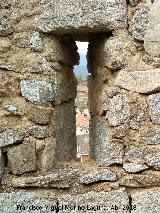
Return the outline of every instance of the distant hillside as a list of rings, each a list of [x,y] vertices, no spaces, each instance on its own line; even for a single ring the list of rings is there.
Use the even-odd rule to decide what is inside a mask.
[[[75,75],[77,76],[81,75],[79,76],[87,77],[88,73],[87,68],[87,60],[85,55],[81,54],[80,55],[80,64],[77,66],[75,66],[74,71]]]

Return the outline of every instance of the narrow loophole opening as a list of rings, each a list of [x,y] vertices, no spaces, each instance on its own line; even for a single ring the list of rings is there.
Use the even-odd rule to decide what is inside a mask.
[[[80,57],[79,64],[79,65],[74,67],[74,72],[77,78],[77,83],[78,81],[77,88],[77,95],[75,103],[76,103],[76,126],[77,146],[77,159],[82,163],[89,159],[90,158],[89,151],[89,124],[90,116],[88,106],[88,79],[87,60],[88,42],[81,42],[77,41],[76,44],[78,48],[78,52]]]

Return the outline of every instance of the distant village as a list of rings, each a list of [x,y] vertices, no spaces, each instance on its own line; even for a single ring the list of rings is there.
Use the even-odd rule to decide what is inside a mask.
[[[84,85],[78,85],[77,90],[76,109],[76,126],[77,144],[77,158],[82,162],[83,162],[89,159],[89,122],[90,116],[88,108],[88,87]]]

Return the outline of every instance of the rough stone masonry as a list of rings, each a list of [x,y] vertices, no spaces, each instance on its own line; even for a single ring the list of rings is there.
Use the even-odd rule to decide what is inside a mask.
[[[121,213],[125,212],[138,213],[160,213],[160,207],[160,12],[160,1],[156,0],[60,0],[0,0],[0,7],[0,212],[6,213],[31,212],[96,212]],[[83,164],[76,161],[76,122],[75,105],[77,81],[73,71],[74,66],[80,62],[75,40],[89,41],[88,52],[87,56],[89,77],[88,82],[89,91],[90,129],[90,153],[91,159]]]

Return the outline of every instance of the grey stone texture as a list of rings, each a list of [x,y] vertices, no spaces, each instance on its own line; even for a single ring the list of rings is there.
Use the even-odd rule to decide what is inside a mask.
[[[125,66],[131,61],[136,51],[136,49],[135,45],[133,41],[129,35],[127,31],[121,31],[119,30],[112,35],[114,36],[109,38],[105,41],[104,48],[104,62],[107,67],[114,70],[123,68]]]
[[[115,143],[110,140],[110,138],[109,134],[107,130],[106,120],[105,117],[101,116],[96,116],[91,118],[90,133],[90,154],[92,158],[99,162],[104,163],[107,165],[116,164],[122,164],[123,158],[123,144],[116,142]]]
[[[46,206],[48,206],[51,211],[51,202],[50,204],[47,200],[38,198],[34,193],[26,192],[22,192],[18,191],[20,192],[2,193],[0,195],[0,212],[7,213],[19,213],[23,212],[26,213],[30,212],[41,213],[46,213]],[[32,211],[32,205],[37,208]],[[56,202],[52,202],[52,205],[56,205]],[[17,208],[17,204],[18,206],[18,211]],[[22,206],[22,208],[19,207]],[[39,208],[40,206],[40,210]]]
[[[42,80],[22,80],[21,83],[21,92],[24,97],[32,103],[37,102],[47,103],[48,102],[56,102],[54,103],[59,104],[62,102],[68,101],[71,99],[75,99],[76,97],[76,91],[77,81],[71,69],[67,67],[65,67],[59,72],[53,72],[51,78],[51,82],[47,82]]]
[[[95,212],[104,213],[104,212],[109,213],[115,213],[113,212],[122,213],[126,213],[130,211],[128,210],[123,210],[123,205],[125,206],[129,205],[129,199],[127,194],[124,188],[120,188],[118,189],[109,191],[109,192],[102,191],[98,192],[94,192],[92,191],[84,194],[74,195],[76,196],[70,195],[68,194],[58,198],[60,204],[62,205],[65,204],[74,206],[75,204],[76,208],[72,210],[68,209],[61,212],[70,213],[76,213],[81,211],[79,210],[78,211],[78,206],[84,207],[83,210],[81,209],[82,212],[86,213],[90,211],[86,209],[88,204],[88,208],[94,207],[91,212]],[[111,207],[116,205],[118,208],[118,210],[115,210],[111,209]]]
[[[117,179],[116,173],[115,173],[110,169],[109,168],[107,169],[108,168],[100,170],[92,171],[85,172],[85,174],[81,175],[80,179],[80,183],[85,184],[89,184],[97,182],[108,181],[116,181]]]
[[[26,172],[30,172],[36,170],[36,159],[35,146],[35,142],[31,141],[26,141],[28,142],[24,142],[24,143],[17,146],[12,147],[9,149],[7,154],[8,158],[8,165],[10,172],[16,175],[18,174],[22,174]]]
[[[24,114],[22,112],[17,105],[11,104],[7,104],[3,106],[4,109],[12,115],[18,116],[22,116]]]
[[[50,130],[48,126],[41,126],[35,125],[37,126],[31,126],[27,128],[27,131],[34,137],[40,139],[46,138],[50,136]]]
[[[57,160],[58,161],[73,159],[76,157],[76,149],[77,151],[76,142],[76,118],[75,105],[74,101],[69,101],[71,102],[65,103],[63,104],[55,107],[55,111],[54,120],[56,121],[55,125],[56,143],[56,151],[55,156]]]
[[[160,128],[156,128],[152,130],[147,134],[142,137],[140,141],[141,144],[150,144],[148,145],[160,144]]]
[[[153,70],[148,70],[140,71],[136,70],[132,71],[131,70],[125,71],[127,70],[121,70],[118,74],[115,81],[116,86],[120,86],[119,87],[130,91],[134,91],[138,93],[147,94],[152,93],[156,91],[160,91],[160,80],[159,82],[160,76],[160,69],[155,69]]]
[[[28,187],[33,188],[31,187],[46,188],[69,188],[71,184],[71,183],[76,176],[76,172],[74,170],[68,169],[61,169],[57,170],[53,170],[51,174],[40,176],[20,177],[16,177],[12,179],[12,186],[18,188],[18,187],[23,188]]]
[[[80,0],[75,1],[61,0],[54,0],[56,1],[51,1],[49,7],[47,4],[43,6],[42,14],[35,19],[34,24],[35,28],[40,31],[45,32],[53,32],[57,34],[74,33],[88,33],[93,32],[110,31],[115,29],[120,28],[126,27],[127,23],[127,7],[126,0],[113,0],[101,1],[103,0],[97,1],[92,1],[86,0],[88,1]]]
[[[131,196],[132,201],[132,205],[135,205],[136,207],[136,209],[131,212],[138,213],[147,213],[145,212],[154,213],[159,213],[160,211],[160,192],[155,190],[154,191],[150,190],[151,191],[143,190],[144,191],[133,193]]]
[[[32,102],[49,102],[54,101],[55,97],[55,94],[54,87],[51,83],[39,80],[22,80],[21,83],[21,92],[24,97],[28,100]]]
[[[3,12],[0,18],[0,36],[6,36],[12,34],[14,32],[14,28],[16,24],[17,23],[19,22],[21,18],[20,11],[19,12],[18,8],[14,8],[11,10],[3,10]]]
[[[39,32],[34,32],[32,35],[31,39],[30,40],[30,45],[31,49],[33,49],[35,51],[41,52],[43,49],[43,42]]]
[[[153,57],[159,57],[160,55],[160,16],[159,12],[160,8],[160,2],[156,0],[152,6],[150,11],[149,14],[149,25],[146,32],[144,40],[144,45],[145,51],[151,55]]]
[[[151,149],[145,150],[145,154],[144,159],[147,164],[157,170],[160,170],[160,149],[155,148]]]
[[[144,37],[147,29],[148,27],[149,20],[148,17],[148,13],[149,9],[147,7],[143,7],[142,9],[136,11],[131,22],[129,26],[129,32],[132,34],[133,38],[138,39],[136,40],[144,41]]]
[[[154,124],[160,124],[160,93],[156,93],[156,94],[149,95],[147,99],[147,102],[149,107],[149,111],[151,119]]]
[[[23,141],[24,139],[24,135],[21,133],[13,129],[7,129],[7,130],[1,133],[0,134],[0,147],[4,147],[9,145],[19,143]]]
[[[10,104],[8,104],[4,106],[4,109],[8,111],[9,112],[13,112],[14,113],[18,111],[18,107],[14,105]]]
[[[0,65],[0,69],[4,70],[8,70],[8,67],[6,63],[1,62]]]
[[[144,170],[150,167],[148,167],[148,166],[144,164],[132,163],[124,163],[123,166],[124,170],[129,173],[136,173]]]
[[[144,159],[144,154],[145,146],[143,145],[139,146],[131,145],[125,149],[124,162],[126,163],[130,163],[128,162],[132,163],[139,164],[145,163],[143,157]]]
[[[54,109],[50,107],[47,107],[39,106],[29,103],[27,107],[27,113],[29,120],[33,121],[34,123],[41,124],[45,125],[50,123],[52,115],[53,115],[54,111]]]
[[[109,100],[109,111],[107,113],[106,118],[107,118],[110,125],[113,126],[118,126],[120,125],[128,122],[130,117],[130,108],[128,104],[128,99],[126,95],[118,94]]]

